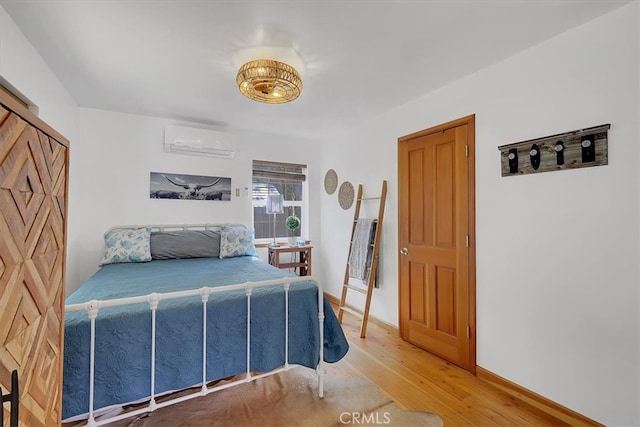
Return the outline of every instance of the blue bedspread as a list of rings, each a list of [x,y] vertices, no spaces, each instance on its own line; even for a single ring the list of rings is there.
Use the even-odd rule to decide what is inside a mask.
[[[66,299],[66,304],[167,292],[280,278],[291,274],[275,268],[254,257],[240,257],[227,259],[210,258],[158,260],[145,263],[113,264],[104,266],[80,288]],[[147,303],[101,309],[96,322],[96,356],[94,409],[138,400],[150,396],[151,320],[149,307]],[[156,353],[156,393],[185,388],[202,383],[202,303],[199,296],[160,302],[157,312]],[[246,372],[246,336],[247,304],[244,290],[210,294],[207,312],[207,382]],[[258,372],[270,371],[284,364],[284,292],[281,286],[254,290],[251,299],[251,370]],[[63,419],[87,413],[89,408],[89,362],[90,326],[86,312],[68,312],[65,317],[63,396]],[[289,363],[315,368],[319,361],[319,338],[317,308],[317,288],[309,282],[292,284],[289,294]],[[325,299],[324,361],[337,362],[347,353],[348,345],[334,313]]]

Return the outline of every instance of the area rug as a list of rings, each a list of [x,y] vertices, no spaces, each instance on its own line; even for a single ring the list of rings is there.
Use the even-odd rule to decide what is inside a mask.
[[[371,425],[440,427],[444,424],[438,415],[427,412],[402,410],[389,398],[380,392],[377,386],[364,377],[352,374],[340,367],[339,363],[326,366],[324,398],[320,399],[317,392],[317,378],[313,370],[299,367],[248,383],[159,409],[154,412],[109,424],[116,427],[201,426],[309,426]]]

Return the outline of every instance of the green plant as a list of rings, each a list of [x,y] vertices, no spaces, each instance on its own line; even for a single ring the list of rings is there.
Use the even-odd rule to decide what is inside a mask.
[[[286,218],[285,223],[286,228],[290,231],[289,235],[294,235],[294,232],[298,230],[300,227],[301,223],[300,219],[296,216],[295,215],[291,215]]]

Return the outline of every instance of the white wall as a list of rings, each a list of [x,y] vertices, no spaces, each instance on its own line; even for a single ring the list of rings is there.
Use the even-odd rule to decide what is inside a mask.
[[[636,265],[638,266],[639,276],[640,278],[640,248],[637,253]],[[638,7],[636,12],[637,16],[638,22],[640,22],[640,7]],[[638,50],[640,50],[640,32],[639,30],[637,35],[638,45]],[[640,247],[640,225],[638,228],[638,246]],[[640,372],[638,372],[638,389],[640,389]],[[638,69],[640,69],[640,53],[637,58],[638,64]],[[640,136],[640,119],[637,123],[638,129],[638,133]],[[638,90],[638,98],[640,101],[640,83],[637,88]],[[640,194],[638,200],[638,210],[640,213]],[[638,324],[640,324],[640,310],[638,310]],[[640,306],[640,292],[638,292],[638,300]],[[638,343],[639,348],[638,352],[640,355],[640,339]],[[640,165],[640,149],[638,155],[639,153],[638,161]],[[637,406],[639,414],[640,412],[640,404]],[[640,216],[638,216],[637,220],[640,224]],[[638,187],[640,193],[640,183]],[[640,359],[637,363],[640,364]],[[640,415],[637,416],[640,418]]]
[[[381,288],[373,293],[372,315],[397,325],[397,137],[471,114],[476,114],[477,320],[477,359],[478,365],[607,425],[639,425],[639,271],[639,147],[639,4],[635,2],[376,118],[363,126],[327,142],[323,152],[322,175],[330,168],[337,170],[340,181],[363,182],[367,190],[376,191],[382,178],[389,180],[390,190],[383,234]],[[608,166],[502,178],[497,146],[610,122]],[[336,197],[322,193],[323,266],[330,293],[339,296],[353,211],[340,210]]]
[[[78,161],[72,165],[77,179],[70,197],[74,202],[74,226],[68,237],[68,293],[74,290],[96,271],[103,254],[103,234],[110,226],[128,224],[222,223],[227,222],[252,225],[251,188],[252,159],[271,160],[307,164],[310,184],[310,211],[317,211],[319,200],[319,147],[311,142],[289,137],[248,132],[236,131],[237,145],[235,159],[221,159],[171,154],[163,152],[164,128],[167,124],[189,124],[165,119],[84,108],[80,108],[78,118],[79,127],[78,138],[81,142],[72,147]],[[149,172],[161,172],[232,177],[232,201],[210,201],[149,199]],[[319,244],[319,216],[311,214],[307,230],[309,239]],[[240,197],[235,196],[235,188],[240,189]]]
[[[76,103],[47,65],[6,12],[0,5],[0,77],[22,93],[29,101],[37,107],[39,117],[71,141],[75,137],[76,127]]]

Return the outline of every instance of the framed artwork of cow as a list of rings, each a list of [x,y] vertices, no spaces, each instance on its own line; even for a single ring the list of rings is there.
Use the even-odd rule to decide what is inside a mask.
[[[157,199],[207,200],[226,201],[231,201],[231,178],[225,177],[205,176],[154,172],[150,172],[150,198]]]

